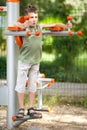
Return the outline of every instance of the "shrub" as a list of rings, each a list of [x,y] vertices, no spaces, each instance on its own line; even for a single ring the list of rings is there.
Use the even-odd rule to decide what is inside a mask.
[[[6,57],[0,57],[0,79],[6,79]]]

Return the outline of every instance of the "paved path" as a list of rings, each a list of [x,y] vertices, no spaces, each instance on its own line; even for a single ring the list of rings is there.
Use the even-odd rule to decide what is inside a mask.
[[[80,109],[80,107],[70,106],[69,104],[67,105],[62,105],[53,107],[51,112],[50,113],[46,112],[42,112],[43,116],[44,117],[40,119],[28,120],[22,124],[18,127],[16,127],[13,129],[11,130],[87,130],[87,111],[86,109],[81,107]],[[0,108],[0,130],[9,130],[6,127],[6,109],[2,108]]]

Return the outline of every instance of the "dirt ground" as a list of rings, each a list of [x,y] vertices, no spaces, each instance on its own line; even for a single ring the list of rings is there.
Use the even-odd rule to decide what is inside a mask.
[[[43,116],[44,117],[40,119],[28,120],[19,126],[12,129],[15,130],[87,130],[87,112],[86,108],[77,107],[73,106],[71,106],[68,104],[66,105],[57,106],[53,107],[51,112],[42,112]],[[6,109],[1,107],[0,108],[0,130],[7,130],[6,125]]]

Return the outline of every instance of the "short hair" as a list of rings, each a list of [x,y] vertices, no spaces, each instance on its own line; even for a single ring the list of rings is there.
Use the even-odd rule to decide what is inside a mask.
[[[29,6],[25,8],[25,14],[32,13],[30,12],[38,13],[38,11],[36,7],[31,5],[29,5]]]

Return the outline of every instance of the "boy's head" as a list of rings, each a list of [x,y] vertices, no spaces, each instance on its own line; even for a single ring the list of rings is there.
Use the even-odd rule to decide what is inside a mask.
[[[31,5],[32,6],[28,6],[25,10],[25,14],[28,15],[29,15],[30,19],[29,20],[29,25],[33,27],[36,26],[36,25],[38,21],[38,11],[36,7]]]
[[[36,7],[31,5],[29,6],[25,9],[25,14],[32,13],[30,12],[37,13],[38,13],[38,11]]]

